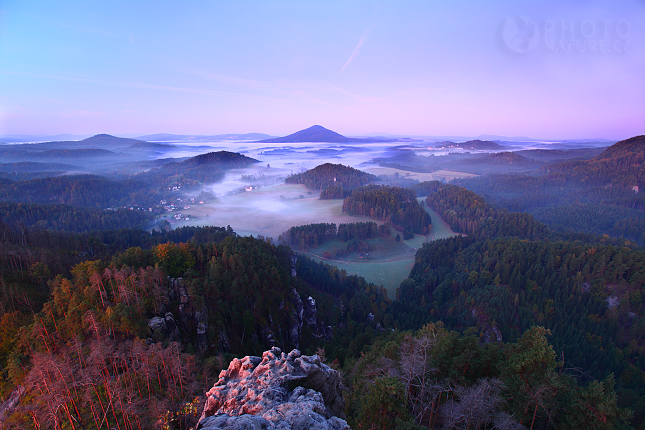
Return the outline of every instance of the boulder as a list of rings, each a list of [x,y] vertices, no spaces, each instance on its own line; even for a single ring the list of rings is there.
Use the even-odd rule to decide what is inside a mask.
[[[318,356],[304,356],[296,349],[285,355],[279,348],[275,347],[258,357],[248,356],[241,359],[233,359],[228,369],[221,372],[218,381],[207,393],[207,399],[198,429],[318,429],[349,430],[348,424],[344,420],[344,403],[340,389],[340,374],[321,362]]]
[[[152,333],[160,333],[156,336],[164,337],[168,334],[168,330],[165,319],[161,317],[154,317],[149,320],[148,325]]]

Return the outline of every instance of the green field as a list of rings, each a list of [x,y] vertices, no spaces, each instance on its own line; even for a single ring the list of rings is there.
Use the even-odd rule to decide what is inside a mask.
[[[337,239],[328,241],[316,248],[310,248],[303,250],[293,249],[318,261],[322,261],[347,271],[348,274],[356,274],[362,276],[368,281],[386,288],[390,299],[396,299],[396,290],[400,284],[409,274],[414,264],[414,258],[417,250],[426,242],[450,237],[456,235],[445,221],[435,212],[424,206],[425,210],[429,213],[432,219],[432,229],[429,235],[416,235],[413,239],[396,242],[394,238],[398,231],[391,229],[392,236],[386,238],[382,237],[364,240],[372,249],[367,258],[360,258],[359,253],[351,254],[341,260],[322,259],[322,254],[327,250],[331,251],[335,248],[344,248],[346,244]]]
[[[305,254],[317,261],[323,261],[344,270],[349,274],[355,274],[363,277],[368,281],[378,285],[382,285],[386,290],[390,299],[396,299],[396,290],[399,286],[402,280],[408,276],[414,264],[414,257],[407,259],[396,261],[383,262],[375,261],[350,262],[326,260],[309,254]]]
[[[444,221],[436,212],[429,208],[424,204],[424,209],[430,214],[432,221],[432,229],[429,235],[426,236],[425,241],[430,241],[452,237],[460,234],[453,232],[447,222]],[[418,198],[419,201],[426,199],[424,198]]]

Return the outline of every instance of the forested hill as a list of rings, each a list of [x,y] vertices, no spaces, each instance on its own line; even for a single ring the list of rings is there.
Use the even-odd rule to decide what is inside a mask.
[[[159,422],[184,423],[180,428],[195,427],[197,418],[189,408],[203,401],[202,395],[219,372],[233,357],[261,353],[275,344],[288,351],[294,348],[313,351],[333,338],[337,357],[356,356],[379,328],[391,330],[393,319],[385,320],[389,304],[385,290],[334,268],[298,258],[297,262],[288,248],[250,237],[239,237],[229,228],[189,228],[157,234],[128,230],[77,236],[9,226],[0,221],[0,272],[4,288],[0,289],[0,397],[6,400],[16,387],[25,388],[20,402],[5,415],[4,403],[0,412],[3,428],[108,428],[156,428]],[[298,278],[292,277],[292,270],[298,270]]]
[[[353,189],[378,180],[376,176],[351,167],[338,164],[327,163],[318,166],[303,173],[293,175],[286,178],[284,183],[291,184],[304,184],[308,189],[319,190],[324,190],[334,186],[346,189]]]
[[[469,234],[424,244],[416,256],[416,261],[409,278],[402,283],[398,291],[395,311],[400,328],[416,328],[427,322],[439,320],[445,323],[447,328],[475,334],[482,341],[516,341],[532,326],[539,325],[551,331],[549,339],[561,360],[563,372],[580,371],[597,380],[615,375],[619,402],[636,410],[634,422],[642,425],[645,415],[645,288],[645,251],[636,247],[618,246],[606,237],[587,242],[579,240],[573,241],[557,235],[527,214],[514,213],[492,207],[475,193],[453,185],[448,185],[428,195],[427,204],[447,221],[454,230]],[[545,412],[548,408],[538,413],[539,420],[551,420]],[[555,402],[556,393],[548,395]]]
[[[260,161],[235,152],[223,151],[218,151],[199,155],[188,159],[179,163],[180,166],[191,167],[206,165],[216,165],[225,168],[241,168],[249,166],[250,164],[259,163]]]
[[[524,239],[553,239],[558,238],[545,225],[535,220],[531,215],[524,213],[519,213],[493,207],[480,196],[473,192],[454,185],[446,185],[428,195],[426,201],[427,205],[438,213],[451,227],[453,231],[463,233],[479,238],[488,238],[502,236],[512,236]]]
[[[594,152],[583,150],[585,158],[552,163],[542,167],[541,174],[492,174],[474,179],[461,179],[454,182],[473,191],[498,207],[504,207],[510,211],[525,211],[531,213],[554,229],[563,232],[575,232],[597,234],[606,234],[617,237],[624,237],[644,245],[645,237],[642,233],[645,217],[645,136],[637,136],[616,143],[593,157],[586,158]],[[544,155],[535,151],[523,152],[529,157]]]
[[[149,183],[154,184],[168,184],[168,177],[175,175],[181,175],[183,178],[203,182],[214,182],[222,178],[227,169],[244,168],[260,161],[240,154],[226,151],[219,151],[199,155],[180,162],[169,163],[161,167],[149,170],[136,176]]]
[[[553,173],[557,172],[561,176],[572,178],[588,184],[627,187],[638,186],[641,190],[645,185],[645,134],[618,142],[608,148],[602,153],[591,160],[562,162],[543,167]]]

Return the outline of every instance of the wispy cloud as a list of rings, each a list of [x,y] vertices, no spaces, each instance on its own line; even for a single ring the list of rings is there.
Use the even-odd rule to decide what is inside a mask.
[[[192,88],[153,84],[134,81],[128,81],[112,79],[102,79],[79,77],[54,75],[34,73],[28,73],[4,71],[0,70],[0,74],[12,75],[26,77],[49,79],[74,82],[79,82],[122,87],[156,90],[194,94],[198,94],[261,103],[279,106],[287,106],[284,100],[270,97],[266,97],[232,92],[198,88]]]
[[[360,37],[358,42],[356,46],[348,59],[339,72],[343,72],[347,66],[348,66],[358,53],[360,49],[366,40],[369,33],[373,30],[374,26],[372,26]]]

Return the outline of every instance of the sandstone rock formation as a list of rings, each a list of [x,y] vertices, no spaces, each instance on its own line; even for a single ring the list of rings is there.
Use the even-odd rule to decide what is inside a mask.
[[[198,428],[206,430],[229,429],[313,429],[350,430],[343,418],[344,403],[340,390],[340,374],[321,362],[318,356],[304,356],[296,349],[287,354],[275,347],[263,354],[262,358],[249,356],[233,360],[228,369],[221,372],[218,381],[207,393],[207,399]]]

